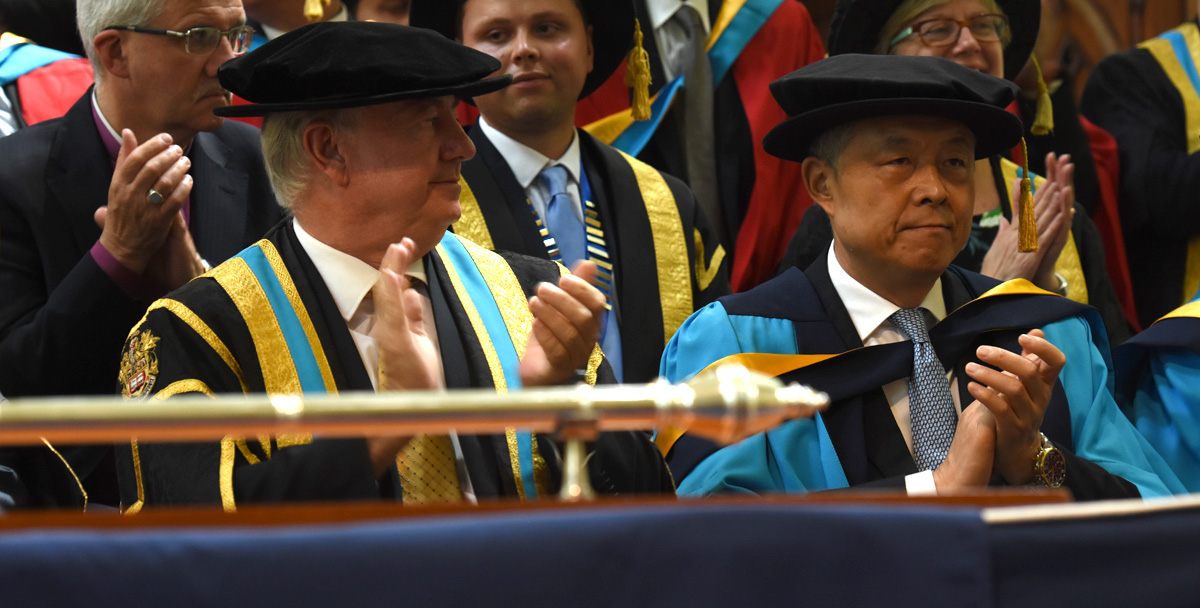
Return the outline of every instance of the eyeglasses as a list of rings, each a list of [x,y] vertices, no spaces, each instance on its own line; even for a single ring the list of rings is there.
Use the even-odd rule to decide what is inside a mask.
[[[962,27],[968,28],[973,38],[981,42],[999,41],[1005,43],[1009,42],[1011,34],[1007,18],[999,14],[986,14],[974,17],[966,21],[945,18],[933,19],[917,23],[901,31],[891,40],[890,45],[894,46],[905,39],[915,34],[926,46],[933,47],[949,46],[958,41]]]
[[[228,40],[232,48],[234,55],[241,55],[249,50],[255,31],[252,27],[243,25],[223,31],[215,27],[195,27],[183,32],[136,26],[110,26],[104,30],[130,31],[140,33],[169,36],[183,39],[186,53],[201,55],[209,53],[216,49],[222,38]]]

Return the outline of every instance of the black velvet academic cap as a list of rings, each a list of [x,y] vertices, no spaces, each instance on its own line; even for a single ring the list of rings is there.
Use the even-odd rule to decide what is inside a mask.
[[[874,53],[884,26],[905,0],[837,0],[830,26],[828,51],[831,56],[849,53]],[[997,4],[1009,20],[1012,39],[1003,52],[1005,78],[1012,80],[1022,70],[1034,49],[1040,25],[1041,11],[1041,0],[997,0]]]
[[[320,22],[301,27],[266,43],[257,49],[223,64],[217,73],[222,86],[252,103],[215,109],[219,116],[262,116],[272,112],[335,109],[373,105],[406,99],[428,98],[449,95],[466,97],[488,93],[508,85],[512,76],[488,77],[500,68],[500,63],[491,56],[460,45],[428,30],[387,23],[365,22]]]
[[[602,85],[620,65],[633,46],[635,22],[635,12],[632,0],[579,0],[583,8],[585,22],[593,28],[593,69],[587,76],[579,99],[583,99]],[[460,15],[466,0],[411,0],[409,22],[413,26],[432,29],[453,40],[460,35]]]
[[[771,83],[770,90],[788,117],[768,133],[763,141],[764,150],[775,156],[799,162],[806,158],[815,139],[829,129],[864,118],[904,115],[927,115],[960,121],[975,134],[977,159],[1011,149],[1021,140],[1022,123],[1005,109],[1014,99],[1018,88],[1012,82],[984,74],[939,57],[922,57],[846,54],[817,61]]]

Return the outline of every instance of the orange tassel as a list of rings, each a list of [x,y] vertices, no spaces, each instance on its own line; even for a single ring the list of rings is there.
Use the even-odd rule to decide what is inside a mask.
[[[1031,55],[1030,60],[1035,70],[1038,92],[1034,124],[1031,127],[1031,131],[1034,135],[1043,136],[1051,133],[1054,127],[1053,110],[1048,88],[1046,84],[1039,64],[1035,56]]]
[[[320,22],[324,14],[324,7],[329,5],[332,0],[305,0],[303,9],[305,16],[310,23]]]
[[[1020,183],[1019,218],[1018,248],[1020,252],[1036,252],[1038,247],[1037,227],[1032,192],[1032,184],[1028,164],[1028,150],[1024,138],[1022,138],[1023,164],[1023,176]]]
[[[643,46],[643,37],[639,22],[635,18],[635,31],[633,48],[629,52],[624,83],[633,90],[633,97],[631,109],[633,119],[640,121],[650,119],[651,113],[649,95],[649,87],[651,83],[651,73],[648,53]]]

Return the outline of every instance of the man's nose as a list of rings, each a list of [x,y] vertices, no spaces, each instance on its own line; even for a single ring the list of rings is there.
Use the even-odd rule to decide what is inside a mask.
[[[913,177],[914,188],[913,193],[914,201],[920,204],[932,203],[939,204],[946,200],[946,189],[942,176],[933,164],[919,166]]]
[[[513,56],[514,62],[521,60],[535,60],[539,55],[535,40],[528,30],[520,27],[514,36],[513,43]]]
[[[208,75],[212,77],[216,77],[217,69],[225,62],[235,57],[232,44],[227,36],[222,36],[217,46],[210,53],[209,59],[206,63],[206,70]]]

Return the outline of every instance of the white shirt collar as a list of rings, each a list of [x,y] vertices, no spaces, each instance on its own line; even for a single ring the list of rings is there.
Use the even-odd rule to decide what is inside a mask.
[[[120,134],[117,133],[105,116],[99,105],[95,88],[93,88],[92,95],[92,104],[96,111],[97,116],[99,116],[102,123],[117,142],[121,142],[122,138]]]
[[[653,29],[658,30],[673,16],[684,3],[684,0],[646,0],[647,13]],[[711,32],[712,29],[708,13],[708,0],[688,0],[687,3],[696,9],[699,14],[707,32]]]
[[[559,159],[552,159],[504,134],[488,123],[481,115],[478,121],[479,126],[509,166],[522,189],[527,190],[542,170],[549,164],[560,164],[564,166],[576,184],[581,183],[580,175],[581,169],[581,156],[578,133],[574,133],[571,143],[564,154]]]
[[[258,25],[262,28],[262,33],[268,40],[272,40],[287,32],[260,22]],[[343,3],[339,12],[326,21],[333,22],[341,22],[348,21],[349,17],[347,7],[345,3]]]
[[[828,269],[831,281],[853,322],[861,340],[866,343],[868,338],[900,307],[867,288],[847,273],[837,259],[831,242],[828,254]],[[938,322],[947,315],[939,277],[920,305],[931,313]]]
[[[357,258],[334,248],[318,240],[303,229],[298,221],[292,220],[300,244],[312,261],[330,292],[344,320],[348,322],[358,309],[362,301],[371,290],[376,282],[380,273],[377,269]],[[405,273],[427,283],[422,259],[417,259]]]

